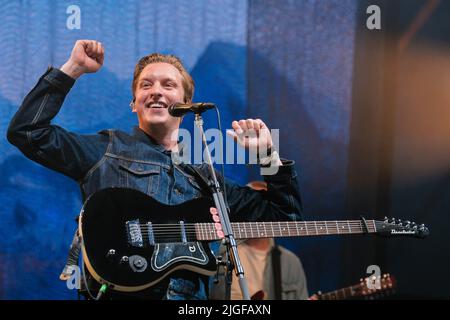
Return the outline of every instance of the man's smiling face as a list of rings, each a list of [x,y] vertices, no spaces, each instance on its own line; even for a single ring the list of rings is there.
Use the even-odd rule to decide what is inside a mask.
[[[133,109],[133,112],[136,112],[139,122],[139,127],[144,130],[153,126],[161,126],[170,129],[178,129],[180,122],[180,118],[172,117],[168,112],[168,107],[172,104],[178,102],[183,102],[184,96],[184,91],[182,83],[182,76],[178,69],[168,63],[160,62],[148,64],[140,74],[135,93],[136,97]]]

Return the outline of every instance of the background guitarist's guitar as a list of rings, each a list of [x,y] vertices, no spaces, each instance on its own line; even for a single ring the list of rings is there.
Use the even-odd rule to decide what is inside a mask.
[[[343,300],[360,298],[369,299],[377,299],[393,294],[396,287],[396,281],[394,277],[389,274],[385,274],[381,276],[371,276],[360,280],[360,283],[348,287],[325,293],[319,293],[313,296],[314,298],[311,300]]]
[[[143,290],[152,286],[176,270],[185,269],[207,275],[213,275],[216,270],[216,259],[209,247],[207,241],[221,240],[217,230],[217,225],[212,220],[209,208],[214,206],[209,198],[197,198],[175,206],[166,205],[137,190],[122,188],[108,188],[97,192],[90,196],[82,208],[79,224],[84,262],[92,276],[99,282],[107,285],[114,290],[128,292]],[[232,222],[233,235],[236,239],[328,235],[355,234],[371,233],[388,236],[402,236],[425,237],[429,230],[423,225],[419,226],[409,222],[401,223],[386,220],[384,221],[366,220],[279,222]]]

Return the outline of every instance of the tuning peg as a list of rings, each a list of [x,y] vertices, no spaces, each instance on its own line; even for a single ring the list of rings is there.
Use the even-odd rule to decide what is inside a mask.
[[[403,223],[405,227],[408,227],[411,223],[411,222],[407,220],[408,221],[404,221]]]
[[[384,218],[384,222],[388,223],[386,222],[388,222],[388,217],[386,215]]]
[[[397,224],[400,225],[402,224],[402,220],[401,219],[397,219]]]
[[[395,224],[395,218],[391,218],[391,219],[390,223]]]

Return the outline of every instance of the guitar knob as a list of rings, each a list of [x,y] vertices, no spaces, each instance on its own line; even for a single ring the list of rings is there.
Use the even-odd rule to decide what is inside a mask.
[[[138,259],[136,260],[135,260],[133,264],[134,264],[134,266],[138,268],[142,268],[144,265],[144,264],[143,260],[139,259]]]
[[[114,249],[110,249],[106,255],[106,258],[110,259],[114,258],[115,254],[116,256],[116,251]]]
[[[145,258],[141,256],[137,255],[132,255],[134,256],[129,257],[129,262],[131,269],[135,272],[142,272],[146,270],[147,266],[147,262]]]
[[[129,257],[127,256],[122,256],[122,258],[121,258],[119,263],[122,265],[128,264],[129,260]]]

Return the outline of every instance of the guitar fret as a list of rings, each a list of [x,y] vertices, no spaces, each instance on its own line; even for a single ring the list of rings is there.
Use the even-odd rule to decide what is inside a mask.
[[[202,232],[202,239],[206,239],[208,234],[206,230],[206,225],[203,223],[200,224],[200,229]]]
[[[205,223],[203,223],[205,232],[205,238],[209,238],[218,239],[218,236],[216,232],[215,233],[215,228],[214,224],[209,225]]]
[[[275,235],[275,233],[273,228],[273,224],[271,221],[270,223],[272,231],[272,237],[276,236]]]
[[[251,238],[254,238],[253,230],[250,226],[251,236]]]
[[[204,225],[202,222],[200,225],[201,239],[205,240],[205,238]]]
[[[217,231],[216,231],[214,223],[210,225],[210,233],[212,237],[216,240],[221,240],[221,239],[217,233]]]
[[[345,226],[341,223],[343,222],[338,222],[339,229],[341,232],[339,233],[345,233]]]
[[[303,222],[301,224],[300,230],[303,231],[304,234],[307,235],[308,235],[306,228],[306,224],[307,223]]]
[[[323,233],[323,225],[322,227],[323,222],[319,222],[319,229],[318,233],[319,235]]]
[[[323,222],[325,223],[326,230],[326,234],[329,234],[328,226],[326,225],[328,225],[327,221]]]
[[[192,225],[194,226],[194,231],[196,240],[200,240],[199,237],[198,231],[198,227],[197,224]]]
[[[347,219],[348,233],[351,233],[350,225],[348,220]]]
[[[246,227],[244,222],[243,229],[245,232],[245,238],[248,238],[247,228]]]
[[[202,236],[201,229],[201,225],[200,223],[195,226],[197,226],[196,230],[197,232],[197,236],[199,240],[204,240]]]
[[[289,225],[287,221],[286,223],[286,227],[288,231],[288,232],[289,237],[290,235]]]
[[[297,235],[296,233],[297,236],[300,235],[298,228],[298,224],[296,220],[294,223],[295,224]]]
[[[232,228],[234,234],[237,238],[241,238],[242,237],[241,235],[241,231],[239,226],[239,222],[238,222],[235,224],[236,228]]]
[[[211,234],[211,230],[214,231],[216,230],[215,229],[214,224],[212,225],[212,229],[207,227],[209,226],[205,223],[203,223],[204,227],[204,232],[205,236],[203,237],[208,238],[210,236],[214,236],[214,238],[215,238],[217,234],[218,233],[214,232],[214,234]]]
[[[318,233],[316,221],[314,221],[315,231],[316,236]]]
[[[202,237],[204,240],[207,236],[206,225],[203,223],[201,223],[202,233]]]

